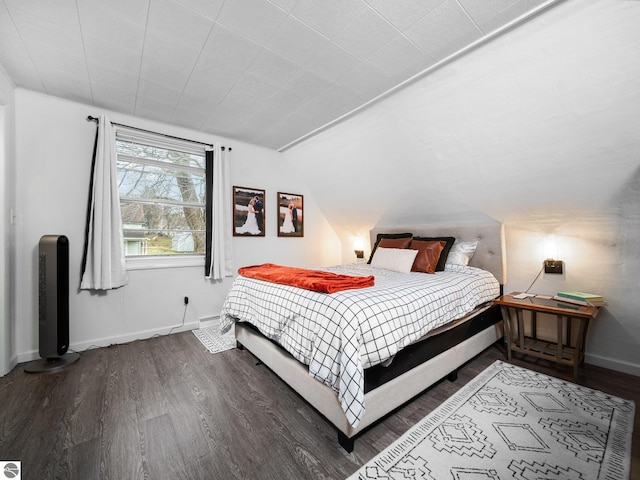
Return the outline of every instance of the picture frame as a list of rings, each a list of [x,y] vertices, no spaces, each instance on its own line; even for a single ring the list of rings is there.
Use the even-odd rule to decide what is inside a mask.
[[[233,186],[233,236],[240,236],[261,237],[265,237],[265,190],[256,188]]]
[[[283,192],[277,192],[277,204],[278,216],[277,231],[279,237],[304,237],[303,195]]]

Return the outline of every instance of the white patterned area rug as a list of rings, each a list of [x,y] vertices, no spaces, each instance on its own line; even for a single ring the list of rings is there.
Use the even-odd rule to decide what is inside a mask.
[[[194,334],[207,349],[213,354],[232,349],[236,347],[236,342],[233,328],[223,336],[220,332],[220,327],[217,325],[209,327],[203,328],[192,330]]]
[[[633,402],[502,362],[496,361],[399,439],[356,472],[348,479],[362,479],[505,480],[581,480],[594,479],[621,480],[629,478],[632,435],[635,406]]]

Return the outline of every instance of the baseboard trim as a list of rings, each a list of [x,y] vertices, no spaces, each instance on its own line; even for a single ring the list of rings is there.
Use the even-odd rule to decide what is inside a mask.
[[[616,371],[633,375],[640,377],[640,365],[611,358],[598,355],[589,354],[585,354],[585,363],[594,365]]]
[[[214,316],[200,317],[199,320],[199,327],[202,328],[207,328],[216,326],[220,324],[220,315],[212,315]]]
[[[75,352],[82,353],[87,350],[102,347],[107,347],[116,344],[121,344],[128,343],[139,340],[143,340],[151,338],[155,336],[163,336],[171,333],[175,333],[197,329],[201,326],[199,321],[192,321],[181,326],[173,327],[171,326],[136,332],[129,334],[102,338],[84,342],[72,343],[69,349],[70,352]],[[38,349],[18,354],[17,359],[17,363],[29,362],[40,358]]]

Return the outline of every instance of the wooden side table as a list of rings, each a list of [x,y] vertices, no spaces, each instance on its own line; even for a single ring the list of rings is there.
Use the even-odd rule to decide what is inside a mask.
[[[519,293],[515,292],[499,298],[495,301],[501,308],[504,324],[504,330],[507,343],[507,358],[510,362],[512,351],[518,352],[536,357],[542,358],[573,367],[573,378],[576,379],[578,367],[584,360],[585,345],[588,326],[591,319],[596,317],[600,308],[596,306],[585,306],[536,297],[529,297],[522,299],[512,298]],[[537,331],[538,313],[546,313],[556,317],[556,328],[557,332],[556,341],[546,341],[538,338]],[[579,329],[576,340],[575,345],[571,345],[571,326],[573,318],[578,321]],[[524,322],[524,311],[529,311],[531,316],[531,335],[525,335]],[[566,328],[566,340],[563,340],[563,332]]]

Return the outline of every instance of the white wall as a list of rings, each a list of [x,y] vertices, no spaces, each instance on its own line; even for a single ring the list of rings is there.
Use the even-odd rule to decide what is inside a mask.
[[[15,309],[16,351],[20,362],[38,357],[37,298],[37,267],[36,256],[39,239],[43,234],[66,234],[70,241],[71,296],[70,301],[70,341],[72,349],[80,350],[95,345],[106,345],[169,332],[173,326],[180,325],[184,314],[183,296],[190,296],[185,322],[189,328],[197,327],[199,320],[217,316],[232,280],[216,283],[205,280],[202,267],[139,270],[129,271],[129,285],[102,295],[78,290],[91,159],[96,126],[85,118],[105,113],[115,122],[205,142],[221,141],[232,148],[231,180],[233,184],[266,189],[266,237],[233,238],[235,268],[245,265],[268,262],[302,266],[326,265],[339,262],[339,241],[316,204],[313,193],[288,168],[282,154],[247,144],[101,110],[96,107],[71,102],[21,89],[16,89],[16,186],[16,302]],[[275,207],[277,191],[296,192],[305,195],[305,238],[277,238]]]
[[[13,345],[12,336],[12,284],[11,280],[12,264],[11,246],[12,242],[11,211],[13,204],[13,173],[14,155],[13,151],[14,123],[14,86],[7,74],[0,65],[0,184],[2,188],[0,195],[0,376],[8,372],[13,367],[12,358]]]
[[[591,327],[587,347],[587,361],[640,375],[640,298],[636,292],[640,282],[640,81],[640,2],[569,0],[448,64],[354,116],[285,152],[288,161],[305,179],[343,244],[343,260],[353,259],[353,237],[366,237],[371,227],[418,225],[435,222],[500,221],[506,225],[508,277],[506,291],[526,289],[541,269],[541,244],[549,233],[557,236],[560,257],[567,265],[563,276],[543,275],[531,290],[547,294],[566,289],[602,292],[610,302]]]

